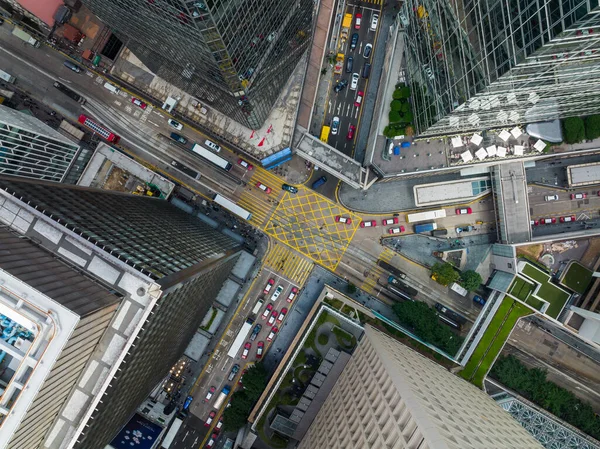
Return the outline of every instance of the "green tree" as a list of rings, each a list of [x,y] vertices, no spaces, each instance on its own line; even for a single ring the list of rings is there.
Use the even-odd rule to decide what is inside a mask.
[[[224,430],[229,431],[235,431],[245,425],[248,417],[253,407],[266,387],[268,378],[267,372],[262,362],[250,367],[243,377],[243,390],[236,391],[232,396],[230,401],[231,406],[225,409],[223,416],[224,426]]]
[[[409,87],[402,87],[401,89],[400,87],[401,97],[402,98],[409,98],[411,94],[410,89]]]
[[[399,88],[395,90],[394,90],[393,94],[393,98],[394,100],[398,100],[404,97],[402,95],[402,90],[400,90],[404,88]]]
[[[586,136],[585,125],[583,119],[579,117],[570,117],[563,120],[563,126],[565,141],[570,144],[578,143],[584,140]]]
[[[410,111],[410,106],[406,101],[405,103],[401,103],[401,112],[405,113]]]
[[[394,100],[390,103],[390,107],[392,111],[400,111],[403,105],[399,100]]]
[[[389,119],[390,123],[392,123],[399,122],[401,119],[400,113],[396,111],[390,111],[388,117],[389,115]]]
[[[594,115],[588,116],[585,120],[585,132],[586,138],[591,140],[596,139],[600,136],[600,117],[599,113]]]
[[[482,282],[482,278],[479,273],[473,270],[468,270],[463,272],[460,277],[461,281],[461,285],[467,290],[471,292],[476,290]]]
[[[357,288],[353,283],[349,282],[347,283],[346,289],[348,294],[352,294],[356,293],[357,289]]]
[[[436,262],[431,269],[433,276],[438,283],[442,285],[447,285],[458,280],[460,277],[459,271],[458,273],[451,264],[447,262],[444,263]]]

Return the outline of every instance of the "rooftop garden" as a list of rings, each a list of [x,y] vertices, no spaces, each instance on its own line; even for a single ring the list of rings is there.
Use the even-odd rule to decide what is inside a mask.
[[[584,294],[592,280],[593,276],[593,272],[577,262],[571,262],[562,279],[561,280],[561,284],[578,293],[581,295]]]

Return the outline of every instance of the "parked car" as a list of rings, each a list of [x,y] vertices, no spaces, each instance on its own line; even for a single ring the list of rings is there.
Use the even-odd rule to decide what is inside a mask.
[[[267,338],[267,341],[272,341],[277,333],[278,331],[278,327],[273,327]]]
[[[352,140],[354,137],[355,132],[356,128],[356,126],[352,125],[350,125],[349,128],[347,135],[347,139],[350,140]]]
[[[277,324],[279,324],[280,325],[284,319],[288,311],[288,309],[286,308],[282,308],[277,318]]]
[[[248,342],[244,345],[244,349],[241,356],[242,359],[247,359],[249,352],[251,348],[251,344],[252,343]]]
[[[240,368],[238,364],[235,364],[232,368],[229,374],[228,379],[230,381],[232,381],[235,377],[237,373],[238,373]]]
[[[348,84],[348,80],[344,79],[342,79],[335,85],[334,90],[337,94],[338,93],[345,88]]]
[[[571,200],[578,199],[586,199],[587,197],[587,193],[578,193],[574,194],[570,194]],[[600,192],[599,193],[600,195]]]
[[[289,192],[294,194],[298,192],[298,188],[297,188],[294,186],[287,184],[282,184],[282,189]]]
[[[256,183],[255,186],[266,193],[266,194],[270,194],[272,190],[271,188],[265,185],[261,182],[260,181]]]
[[[169,119],[168,122],[169,125],[177,130],[181,130],[183,129],[183,125],[180,123],[172,119]]]
[[[187,143],[187,139],[184,137],[176,133],[172,132],[170,135],[171,139],[172,139],[182,144],[186,144]]]
[[[468,207],[466,208],[457,208],[455,212],[456,212],[457,215],[468,214],[472,214],[472,208]]]
[[[474,230],[474,227],[470,225],[468,226],[456,227],[455,230],[457,234],[465,232],[470,232]]]
[[[221,428],[222,430],[223,422],[223,416],[221,416],[218,421],[216,425],[215,426],[214,430],[220,432]]]
[[[350,89],[352,90],[356,90],[357,88],[360,77],[361,76],[357,73],[353,73],[352,75]]]
[[[335,216],[335,221],[339,223],[349,224],[353,223],[352,222],[351,218],[338,215],[339,216]]]
[[[556,218],[552,217],[553,218],[544,218],[540,220],[540,224],[551,224],[556,223]]]
[[[314,181],[312,185],[312,189],[315,189],[321,186],[327,182],[327,177],[325,176],[323,176]]]
[[[568,216],[564,216],[560,217],[560,222],[564,223],[567,222],[572,222],[576,221],[576,217],[575,215],[572,215]]]
[[[372,50],[372,43],[371,45],[370,43],[366,45],[363,51],[363,56],[368,59],[370,57]]]
[[[132,103],[144,110],[147,108],[147,104],[139,99],[132,97]]]
[[[360,225],[361,228],[370,227],[375,227],[377,223],[376,224],[376,220],[369,220],[365,221],[363,220]]]
[[[485,302],[487,302],[481,296],[477,295],[473,296],[473,302],[477,303],[475,304],[481,304],[479,305],[485,306]]]
[[[238,164],[243,167],[247,169],[248,170],[253,170],[253,165],[244,160],[240,158],[239,160],[238,158]]]
[[[355,24],[354,28],[358,30],[358,28],[359,30],[361,25],[362,19],[362,15],[361,13],[357,13],[355,16]]]
[[[208,402],[213,396],[216,390],[216,388],[215,386],[211,386],[208,391],[203,402]]]
[[[535,226],[539,225],[539,221],[537,220],[530,220],[530,224],[531,226]]]
[[[346,61],[346,73],[352,73],[353,65],[353,57],[351,56],[349,56]]]
[[[331,123],[331,134],[333,135],[337,135],[339,130],[340,123],[340,119],[338,116],[334,116]]]
[[[405,227],[403,226],[398,226],[400,227],[395,227],[388,229],[388,233],[391,234],[399,234],[405,231]]]
[[[275,281],[272,277],[271,279],[269,279],[263,291],[264,294],[268,294],[272,288],[275,283]]]
[[[220,152],[221,151],[221,147],[215,143],[209,140],[205,140],[205,145],[209,147],[211,149],[216,152]]]
[[[281,285],[277,287],[271,298],[271,301],[276,301],[285,288]]]
[[[356,107],[360,107],[362,103],[363,95],[364,97],[364,93],[363,91],[359,91],[355,100],[354,104]]]
[[[272,305],[274,304],[268,304],[266,308],[261,316],[262,319],[266,319],[269,315],[274,306]]]
[[[382,221],[382,225],[385,226],[393,224],[398,224],[399,222],[399,218],[397,217],[392,217],[394,218],[384,219]]]
[[[214,445],[218,437],[218,435],[217,433],[213,433],[207,443],[206,448],[212,448]]]
[[[215,412],[214,410],[210,412],[205,422],[204,426],[209,427],[214,419],[216,415],[216,410]]]
[[[299,291],[297,287],[292,287],[292,288],[286,300],[289,303],[291,303]]]
[[[263,354],[264,348],[264,343],[263,341],[259,341],[257,344],[256,358],[259,359],[261,359]]]
[[[545,201],[554,201],[559,199],[559,196],[557,195],[546,195],[545,197]]]

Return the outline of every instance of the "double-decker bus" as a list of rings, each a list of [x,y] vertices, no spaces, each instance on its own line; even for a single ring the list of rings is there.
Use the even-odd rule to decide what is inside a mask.
[[[78,121],[85,126],[90,129],[95,133],[101,136],[101,137],[109,142],[117,144],[120,139],[119,136],[113,133],[108,129],[101,125],[97,123],[85,115],[79,115]]]

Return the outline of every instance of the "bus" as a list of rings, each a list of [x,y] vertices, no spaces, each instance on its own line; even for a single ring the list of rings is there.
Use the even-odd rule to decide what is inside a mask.
[[[388,284],[387,289],[401,298],[405,300],[411,301],[415,300],[409,295],[405,292],[400,289],[395,287],[394,285]]]
[[[94,133],[99,135],[103,138],[109,142],[116,144],[120,139],[120,137],[110,131],[110,130],[95,122],[87,116],[83,114],[79,116],[78,121],[85,126],[93,131]]]
[[[388,271],[397,277],[403,279],[406,277],[405,273],[404,273],[400,270],[386,262],[382,260],[378,260],[377,263],[383,269]]]
[[[247,319],[240,330],[227,353],[228,357],[234,358],[245,341],[252,327],[253,323],[252,319]]]
[[[192,151],[206,160],[210,162],[220,168],[224,170],[228,171],[232,168],[232,164],[223,158],[203,147],[198,144],[193,144]]]
[[[462,326],[458,323],[441,314],[438,314],[438,318],[445,324],[455,329],[460,330]]]
[[[183,422],[180,418],[175,418],[169,430],[166,435],[161,444],[161,449],[169,449],[171,446]]]
[[[230,200],[218,194],[213,198],[214,202],[220,205],[231,212],[247,221],[251,219],[252,214],[239,206]]]
[[[326,143],[328,142],[328,140],[330,132],[330,127],[328,126],[323,126],[320,138],[320,140]]]
[[[407,214],[407,222],[412,223],[420,221],[432,220],[446,217],[446,212],[443,208],[439,210],[434,210],[425,212],[421,212],[412,214]]]
[[[419,292],[415,289],[409,286],[405,283],[401,281],[393,276],[389,276],[388,279],[388,284],[390,284],[394,286],[403,291],[409,295],[415,297]]]
[[[57,81],[56,80],[53,84],[55,88],[56,88],[63,93],[68,96],[75,101],[83,105],[86,101],[85,98],[81,97],[80,95],[73,91],[63,84]]]

